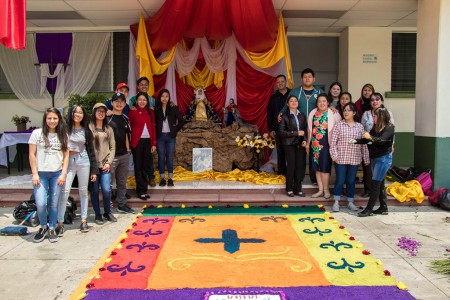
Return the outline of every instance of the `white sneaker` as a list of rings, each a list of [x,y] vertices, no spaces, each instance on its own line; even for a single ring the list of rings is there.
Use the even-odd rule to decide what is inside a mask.
[[[348,204],[348,208],[353,211],[358,211],[358,209],[354,204],[353,202],[349,202]]]
[[[339,204],[338,202],[335,202],[332,207],[332,210],[335,212],[339,212],[339,207],[340,209]]]

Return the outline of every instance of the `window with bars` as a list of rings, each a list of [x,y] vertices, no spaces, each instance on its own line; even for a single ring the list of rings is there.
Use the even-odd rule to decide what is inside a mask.
[[[129,46],[129,32],[114,32],[112,36],[111,43],[102,66],[102,67],[96,80],[90,91],[91,92],[106,92],[114,90],[117,83],[123,82],[127,82],[128,74]]]
[[[417,33],[392,33],[392,59],[391,82],[391,91],[396,92],[415,92],[416,82],[416,47]]]

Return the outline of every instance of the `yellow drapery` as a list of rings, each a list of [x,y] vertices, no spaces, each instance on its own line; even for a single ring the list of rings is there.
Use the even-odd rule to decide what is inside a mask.
[[[140,64],[140,77],[144,76],[150,79],[150,83],[148,92],[149,96],[154,94],[154,83],[152,79],[153,74],[159,75],[165,72],[174,58],[176,51],[176,45],[171,49],[166,57],[159,62],[154,56],[151,47],[147,34],[144,17],[141,13],[139,25],[138,32],[136,47],[136,59],[138,59]]]
[[[281,11],[279,14],[279,21],[278,34],[276,42],[273,47],[269,51],[260,53],[255,52],[245,51],[246,56],[256,65],[261,68],[267,68],[271,67],[277,63],[280,59],[285,58],[285,63],[287,72],[288,84],[289,88],[293,88],[293,81],[292,70],[289,52],[285,30],[284,20]]]
[[[396,198],[400,202],[407,202],[414,198],[419,205],[423,201],[425,197],[422,188],[421,184],[416,180],[410,180],[412,181],[407,181],[403,183],[395,182],[390,185],[386,188],[387,193],[392,196]]]
[[[196,66],[191,73],[181,79],[191,87],[196,87],[201,86],[205,88],[214,83],[217,88],[221,88],[223,84],[224,76],[223,72],[214,73],[209,69],[206,64],[201,72]]]
[[[253,170],[247,170],[243,171],[236,169],[225,173],[213,171],[207,171],[196,173],[194,173],[185,169],[178,165],[174,170],[174,181],[183,181],[206,180],[236,181],[249,182],[262,185],[265,184],[285,184],[285,177],[281,175],[274,175],[263,172],[259,173]],[[130,176],[127,181],[127,185],[135,187],[136,185],[134,177]],[[155,174],[157,181],[159,180],[159,174]]]
[[[214,83],[214,84],[218,89],[222,87],[223,83],[224,77],[223,71],[216,73],[211,72],[211,71],[206,64],[201,71],[196,67],[192,70],[190,74],[181,77],[184,83],[186,83],[190,86],[194,88],[201,86],[205,88]],[[220,48],[220,41],[215,41],[214,45],[214,49]],[[183,48],[187,50],[187,46],[183,38],[182,43]]]

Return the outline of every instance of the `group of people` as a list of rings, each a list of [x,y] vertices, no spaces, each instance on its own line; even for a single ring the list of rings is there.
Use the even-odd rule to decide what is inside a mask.
[[[136,213],[133,209],[127,205],[128,195],[126,189],[129,165],[130,152],[133,158],[137,197],[143,200],[149,199],[148,186],[156,186],[155,182],[152,153],[158,152],[158,169],[161,179],[159,186],[173,186],[173,157],[177,133],[185,123],[177,107],[170,100],[170,92],[166,89],[160,90],[157,100],[148,95],[149,79],[144,77],[138,79],[137,84],[139,91],[127,104],[126,100],[129,92],[129,86],[125,83],[118,84],[112,97],[105,103],[97,103],[93,106],[92,115],[88,116],[84,107],[77,105],[71,106],[65,119],[57,108],[48,108],[44,113],[42,127],[33,131],[29,141],[29,153],[33,187],[40,227],[34,238],[34,242],[41,242],[48,236],[49,242],[56,242],[64,233],[64,216],[67,202],[75,175],[77,175],[81,210],[81,220],[80,231],[85,232],[90,231],[87,221],[88,199],[89,192],[95,215],[95,223],[101,225],[105,221],[116,222],[117,218],[111,213],[112,181],[116,181],[116,197],[118,204],[117,210],[122,213]],[[99,193],[100,187],[103,200],[103,215],[100,208]],[[168,177],[166,182],[165,171],[167,166]]]
[[[331,196],[329,181],[332,165],[335,164],[336,180],[333,191],[333,211],[339,211],[344,184],[349,210],[358,211],[354,203],[356,176],[358,168],[362,163],[364,180],[364,197],[369,197],[367,207],[357,215],[364,218],[373,214],[388,214],[384,178],[392,162],[394,138],[394,121],[392,113],[385,108],[383,96],[370,84],[363,85],[361,96],[354,104],[350,92],[345,92],[339,82],[335,82],[330,85],[328,93],[324,93],[315,83],[315,72],[308,68],[301,72],[301,85],[291,91],[286,85],[286,77],[280,74],[276,79],[276,90],[269,100],[267,111],[267,120],[269,133],[276,140],[278,173],[286,176],[286,192],[289,197],[306,197],[302,190],[302,184],[305,174],[307,156],[309,163],[309,174],[312,183],[318,187],[318,191],[310,196],[314,198],[323,197],[330,200]],[[374,211],[376,201],[380,202],[380,207]]]

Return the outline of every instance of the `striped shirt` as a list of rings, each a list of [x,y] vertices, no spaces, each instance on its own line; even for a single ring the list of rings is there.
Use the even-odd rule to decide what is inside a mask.
[[[330,148],[330,154],[333,160],[338,164],[359,165],[364,157],[365,162],[369,162],[369,154],[368,150],[367,145],[363,144],[353,144],[349,143],[349,140],[354,139],[360,139],[365,131],[361,123],[355,122],[353,126],[348,125],[345,120],[342,120],[336,124],[333,130],[332,138]]]

